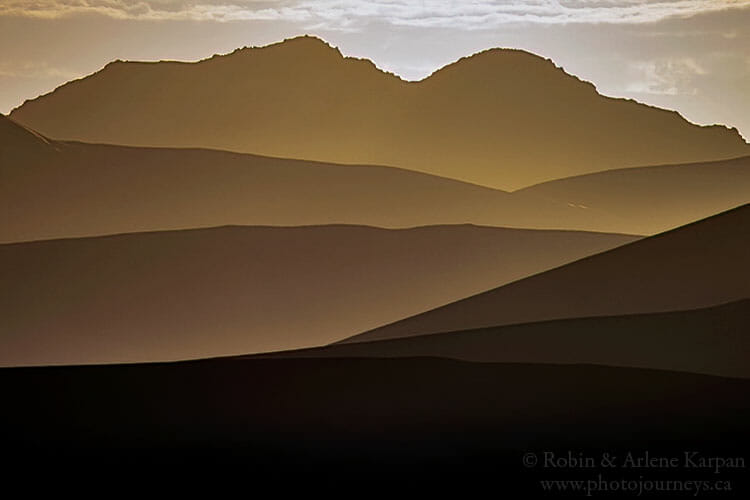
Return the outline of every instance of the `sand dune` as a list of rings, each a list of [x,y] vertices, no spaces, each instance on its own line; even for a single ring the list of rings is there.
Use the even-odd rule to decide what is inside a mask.
[[[584,233],[500,229],[469,226],[439,226],[400,230],[389,230],[357,226],[319,226],[290,228],[258,227],[230,227],[0,245],[0,339],[0,365],[72,364],[170,360],[298,348],[325,344],[348,336],[575,259],[632,241],[633,237]]]
[[[670,228],[673,224],[704,217],[733,206],[739,200],[749,201],[747,158],[718,164],[639,168],[595,174],[510,193],[397,168],[373,166],[346,166],[195,149],[136,148],[53,141],[0,116],[0,176],[0,210],[9,216],[0,219],[0,242],[8,242],[227,225],[284,225],[357,224],[394,228],[441,224],[463,224],[544,229],[565,229],[635,234]]]
[[[750,204],[680,228],[635,242],[558,268],[353,337],[344,342],[357,342],[567,318],[620,315],[700,308],[750,298],[750,273],[747,249],[750,244]]]
[[[606,214],[580,210],[563,203],[513,197],[509,193],[396,168],[369,166],[346,166],[201,150],[134,148],[51,141],[0,116],[0,153],[6,156],[0,167],[0,211],[8,216],[0,219],[0,242],[7,242],[226,225],[309,225],[339,223],[398,228],[426,225],[471,223],[480,225],[543,228],[607,227],[613,225]]]
[[[165,62],[153,63],[115,61],[91,76],[68,83],[49,94],[27,102],[11,113],[14,119],[52,138],[142,146],[204,147],[282,157],[348,163],[393,165],[492,187],[510,190],[557,178],[622,167],[725,159],[750,154],[750,149],[737,132],[720,126],[700,127],[689,123],[678,114],[629,101],[600,96],[593,85],[569,75],[550,61],[523,51],[493,49],[459,60],[419,82],[407,82],[377,69],[370,61],[349,58],[314,37],[301,37],[261,48],[243,49],[196,63]]]
[[[318,485],[387,485],[396,480],[419,491],[444,491],[447,484],[466,492],[467,484],[497,487],[501,470],[503,493],[518,485],[520,498],[539,488],[539,479],[570,478],[570,467],[553,476],[550,468],[523,466],[522,453],[572,449],[577,456],[603,450],[623,458],[628,450],[642,457],[644,449],[659,457],[683,456],[686,449],[699,451],[702,457],[742,457],[750,441],[750,380],[650,370],[590,366],[471,363],[442,359],[403,359],[230,359],[168,364],[0,369],[0,385],[4,406],[0,416],[0,434],[6,454],[14,458],[6,468],[14,477],[64,471],[67,477],[85,471],[122,477],[123,471],[141,478],[146,471],[160,478],[173,474],[176,486],[184,485],[186,470],[216,486],[215,478],[280,484],[294,474],[290,487],[303,493]],[[748,472],[742,468],[721,467],[720,479],[741,485]],[[717,475],[712,468],[690,468],[694,478],[715,482]],[[646,472],[640,468],[631,471],[636,480]],[[581,478],[599,469],[574,472]]]
[[[513,195],[521,197],[536,196],[548,201],[555,201],[584,210],[594,210],[608,221],[610,231],[618,232],[626,228],[626,232],[641,234],[656,234],[750,202],[750,156],[731,160],[690,164],[641,167],[613,170],[551,181],[514,192]]]
[[[750,298],[728,304],[705,309],[634,315],[570,319],[368,342],[342,343],[318,348],[258,355],[262,357],[308,358],[407,357],[439,357],[479,362],[578,364],[595,364],[680,371],[732,377],[750,378],[750,339],[746,332],[750,319]]]

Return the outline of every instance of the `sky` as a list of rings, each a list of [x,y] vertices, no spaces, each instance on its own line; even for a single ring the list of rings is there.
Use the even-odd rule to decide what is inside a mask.
[[[679,111],[685,118],[700,124],[720,123],[736,128],[750,141],[750,0],[0,0],[0,112],[6,113],[26,100],[50,91],[65,82],[95,72],[112,60],[198,60],[246,46],[261,46],[305,33],[319,36],[348,55],[372,59],[377,66],[409,80],[420,80],[447,63],[490,47],[521,48],[552,59],[567,72],[594,83],[601,94],[635,99],[641,102]]]

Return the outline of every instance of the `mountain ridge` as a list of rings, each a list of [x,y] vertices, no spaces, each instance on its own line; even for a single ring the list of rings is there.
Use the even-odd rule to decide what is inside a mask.
[[[601,96],[594,85],[569,74],[548,59],[513,49],[491,49],[457,61],[416,82],[405,81],[365,59],[347,57],[318,38],[300,37],[259,48],[249,48],[195,62],[113,63],[99,71],[25,103],[11,112],[11,118],[56,139],[140,146],[203,147],[272,156],[350,164],[392,165],[509,191],[556,178],[629,166],[723,159],[749,154],[750,147],[737,132],[722,126],[699,126],[688,122],[676,112],[662,110],[628,100]]]

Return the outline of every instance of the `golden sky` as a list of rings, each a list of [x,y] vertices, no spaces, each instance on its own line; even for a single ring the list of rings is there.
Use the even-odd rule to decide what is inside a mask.
[[[370,58],[380,67],[411,80],[423,78],[436,69],[463,56],[494,46],[522,48],[552,59],[569,72],[594,83],[602,94],[626,97],[680,111],[688,120],[705,124],[720,123],[736,127],[750,139],[750,0],[393,0],[0,0],[0,112],[6,113],[26,99],[48,92],[66,81],[92,73],[112,60],[196,60],[244,46],[263,45],[304,33],[316,35],[339,47],[344,54]]]

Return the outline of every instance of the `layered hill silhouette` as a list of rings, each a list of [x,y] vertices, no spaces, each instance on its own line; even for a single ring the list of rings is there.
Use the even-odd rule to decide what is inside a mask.
[[[523,277],[634,240],[628,236],[567,232],[498,229],[463,225],[391,230],[357,226],[269,227],[232,227],[57,240],[0,245],[0,308],[1,366],[161,361],[299,348],[325,344]]]
[[[558,202],[518,198],[504,192],[396,168],[369,166],[346,166],[201,150],[135,148],[52,141],[0,115],[0,150],[6,159],[0,166],[0,175],[7,181],[0,184],[0,207],[8,216],[0,220],[0,242],[7,242],[228,225],[309,225],[339,223],[394,227],[411,227],[420,225],[473,223],[482,225],[543,228],[603,227],[609,225],[607,215],[583,210]]]
[[[520,198],[538,197],[546,202],[557,202],[584,211],[593,210],[608,226],[610,231],[643,234],[656,234],[750,202],[750,156],[730,160],[700,163],[626,168],[555,180],[529,187],[512,193]]]
[[[343,342],[359,342],[559,319],[660,312],[701,308],[750,298],[749,262],[746,250],[750,244],[750,204],[739,208],[566,265],[353,337]]]
[[[382,358],[437,357],[479,362],[576,364],[593,364],[658,369],[733,377],[750,378],[750,340],[746,332],[750,319],[750,298],[728,304],[703,309],[660,313],[560,320],[367,342],[341,343],[323,347],[259,355],[263,357],[288,358]]]
[[[717,160],[750,154],[750,148],[736,131],[720,126],[700,127],[685,121],[678,113],[599,95],[594,86],[565,73],[550,60],[519,50],[492,49],[462,59],[415,83],[381,71],[371,61],[343,57],[339,51],[314,37],[301,37],[260,48],[246,48],[195,63],[169,62],[112,62],[95,74],[67,84],[12,111],[11,118],[52,138],[140,146],[201,147],[282,157],[345,163],[391,165],[507,190],[568,176],[622,167]]]
[[[545,229],[565,229],[624,233],[655,232],[724,210],[750,200],[750,170],[747,158],[723,163],[680,166],[621,170],[561,181],[561,187],[542,185],[511,193],[396,168],[373,166],[348,166],[194,149],[139,148],[89,144],[51,140],[0,115],[0,176],[0,209],[10,216],[0,219],[0,242],[8,242],[227,225],[282,225],[357,224],[396,228],[441,224],[465,224]],[[627,190],[612,184],[610,176],[624,179]]]

